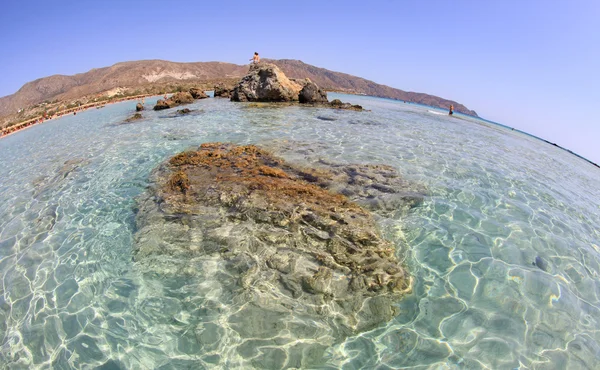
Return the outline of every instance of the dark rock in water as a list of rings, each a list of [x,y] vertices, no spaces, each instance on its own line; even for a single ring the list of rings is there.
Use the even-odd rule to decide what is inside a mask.
[[[280,102],[297,101],[299,92],[303,88],[299,83],[289,80],[285,75],[278,67],[273,64],[265,63],[260,63],[251,65],[248,73],[234,88],[231,95],[231,100],[243,102],[252,101],[275,102]]]
[[[138,113],[136,113],[131,117],[127,118],[124,122],[128,123],[139,120],[143,118],[142,114]]]
[[[317,120],[318,119],[325,121],[335,121],[336,119],[336,118],[324,116],[317,116]]]
[[[327,93],[319,88],[316,84],[309,80],[304,84],[304,86],[300,92],[298,97],[300,103],[319,103],[328,102],[327,97]]]
[[[548,271],[548,265],[546,261],[541,257],[540,256],[536,256],[535,260],[532,264],[537,267],[546,272]]]
[[[231,89],[227,88],[223,83],[220,83],[214,86],[214,97],[224,97],[229,98],[231,94]]]
[[[63,185],[60,184],[65,181],[69,181],[68,177],[81,168],[89,164],[89,161],[85,159],[72,159],[64,162],[64,163],[61,167],[57,169],[57,173],[52,177],[40,177],[35,179],[32,183],[34,189],[33,198],[42,201],[46,201],[50,200],[51,191]]]
[[[144,110],[144,106],[140,103],[137,103],[136,106],[136,111],[139,111],[137,112]]]
[[[187,108],[183,108],[185,109],[179,109],[169,114],[161,116],[158,117],[163,118],[176,118],[184,116],[194,116],[199,115],[204,113],[204,110],[195,110]]]
[[[179,92],[174,94],[166,100],[159,99],[154,107],[154,110],[160,110],[172,108],[180,105],[192,103],[195,100],[189,92]]]
[[[156,110],[160,110],[169,109],[170,107],[166,100],[159,99],[153,109]]]
[[[191,88],[189,91],[189,92],[194,99],[203,99],[208,98],[208,95],[203,91],[197,88]]]
[[[378,126],[382,125],[381,123],[369,120],[358,120],[354,119],[356,120],[351,120],[347,123],[354,125],[359,125],[374,126]]]
[[[201,273],[194,263],[201,258],[219,259],[226,270],[222,276],[236,279],[237,283],[222,285],[221,289],[228,289],[239,311],[229,319],[230,326],[243,338],[314,338],[316,329],[331,343],[355,332],[368,330],[389,320],[396,315],[395,302],[411,288],[410,278],[395,255],[394,245],[382,238],[371,213],[359,205],[371,199],[398,195],[397,202],[408,197],[401,192],[404,183],[392,167],[372,165],[335,165],[323,162],[316,169],[293,165],[253,145],[237,146],[231,144],[207,143],[197,150],[180,153],[153,171],[150,190],[140,198],[134,252],[134,258],[139,268],[152,275],[163,274],[186,277]],[[371,205],[373,209],[385,211],[385,203]],[[292,321],[292,315],[300,315],[310,320]],[[273,323],[261,322],[274,317],[281,317]]]

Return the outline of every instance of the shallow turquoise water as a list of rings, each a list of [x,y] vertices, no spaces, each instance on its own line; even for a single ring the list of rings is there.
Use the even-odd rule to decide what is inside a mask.
[[[290,343],[273,343],[271,352],[253,353],[253,342],[241,343],[227,323],[231,312],[215,281],[198,279],[173,289],[159,278],[147,279],[138,271],[131,254],[135,224],[135,199],[145,190],[150,171],[164,159],[187,148],[211,141],[264,144],[288,141],[312,144],[314,151],[305,161],[321,157],[344,163],[377,163],[395,166],[406,179],[425,185],[428,195],[424,203],[407,216],[379,219],[384,234],[395,243],[415,279],[413,293],[397,303],[402,313],[384,327],[346,339],[300,365],[305,367],[359,369],[424,368],[578,368],[595,368],[600,361],[600,236],[598,231],[600,203],[600,169],[560,149],[526,135],[465,116],[448,117],[429,108],[376,98],[329,94],[373,110],[369,112],[349,112],[297,107],[251,109],[225,100],[207,99],[192,105],[202,113],[188,117],[162,118],[170,113],[146,111],[144,122],[119,124],[133,112],[134,102],[122,103],[45,123],[0,140],[0,363],[10,368],[179,368],[276,368],[298,365],[285,355]],[[218,268],[219,261],[207,259],[205,275]],[[532,264],[538,256],[546,262],[544,269]]]

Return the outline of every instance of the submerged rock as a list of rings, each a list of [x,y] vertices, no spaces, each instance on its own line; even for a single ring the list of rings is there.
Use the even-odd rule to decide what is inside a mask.
[[[548,272],[548,265],[546,261],[541,257],[536,255],[535,260],[532,264],[535,266],[536,266],[543,271]]]
[[[124,122],[127,123],[133,122],[139,120],[143,118],[142,114],[138,113],[135,113],[134,115],[126,119]]]
[[[243,338],[275,338],[284,342],[302,338],[313,344],[299,345],[298,352],[314,347],[315,336],[324,338],[318,345],[330,344],[349,335],[370,329],[391,319],[397,314],[395,302],[411,288],[410,279],[395,254],[395,246],[382,237],[372,216],[360,203],[377,210],[385,210],[387,196],[400,194],[405,183],[391,167],[372,165],[335,165],[324,162],[317,168],[307,168],[291,164],[253,145],[237,146],[231,144],[207,143],[196,150],[180,153],[153,171],[150,190],[140,198],[133,258],[142,270],[153,276],[160,274],[183,277],[209,273],[204,266],[224,265],[217,280],[235,281],[216,288],[236,305],[228,319],[230,328]],[[265,318],[282,317],[272,323],[262,325]],[[309,319],[296,320],[297,315]]]
[[[337,120],[336,118],[327,116],[317,116],[317,120],[318,119],[325,121],[333,121]]]
[[[244,76],[233,90],[231,96],[231,101],[236,101],[245,102],[249,101],[278,102],[297,101],[299,92],[302,88],[302,86],[286,77],[284,73],[275,65],[266,63],[251,64],[248,74]]]
[[[204,110],[197,110],[186,108],[182,108],[184,109],[179,109],[175,111],[168,114],[159,116],[159,118],[167,119],[176,118],[184,116],[195,116],[200,115],[204,113]]]

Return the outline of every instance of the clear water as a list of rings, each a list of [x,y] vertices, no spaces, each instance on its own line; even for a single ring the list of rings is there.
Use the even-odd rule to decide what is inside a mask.
[[[106,369],[296,367],[363,369],[430,368],[536,368],[596,368],[600,362],[600,235],[596,226],[600,224],[600,169],[543,141],[472,118],[434,114],[430,108],[375,98],[329,94],[366,107],[372,112],[347,112],[297,107],[252,109],[223,100],[209,99],[197,102],[191,108],[204,110],[200,115],[160,119],[169,113],[146,111],[144,122],[119,124],[132,113],[135,102],[122,103],[45,123],[0,140],[0,363],[7,368],[102,368]],[[338,162],[387,164],[396,167],[407,179],[424,184],[429,192],[425,202],[405,217],[379,220],[384,234],[399,245],[407,241],[408,250],[398,250],[415,279],[413,293],[397,303],[402,313],[383,327],[347,339],[300,361],[287,356],[292,343],[271,343],[269,350],[256,351],[252,341],[242,342],[227,321],[232,314],[215,281],[192,281],[173,291],[158,275],[150,280],[141,274],[131,254],[135,224],[135,200],[145,189],[151,169],[171,155],[204,142],[265,143],[284,140],[314,143],[315,154]],[[206,259],[206,276],[219,263]],[[537,257],[543,258],[542,268],[533,264]]]

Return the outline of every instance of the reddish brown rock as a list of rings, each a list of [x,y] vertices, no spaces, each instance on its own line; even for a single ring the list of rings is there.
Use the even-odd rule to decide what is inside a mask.
[[[180,105],[192,103],[195,100],[189,92],[177,92],[169,98],[165,100],[159,99],[157,103],[153,109],[156,110],[160,110],[172,108]]]
[[[194,99],[203,99],[208,98],[208,95],[203,91],[197,88],[191,88],[189,91],[189,92]]]

